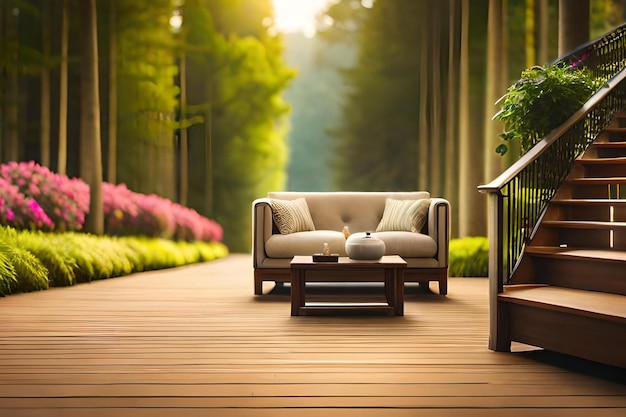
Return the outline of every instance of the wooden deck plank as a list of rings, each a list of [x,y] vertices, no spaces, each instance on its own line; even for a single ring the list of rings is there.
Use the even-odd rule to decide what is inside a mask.
[[[236,408],[217,408],[213,409],[199,408],[182,408],[184,417],[226,416],[231,417],[311,417],[330,416],[353,417],[449,417],[453,416],[474,417],[527,417],[531,414],[537,416],[564,417],[589,417],[591,409],[594,417],[623,417],[623,408],[580,408],[576,409],[568,408],[564,409],[544,408],[508,408],[500,407],[488,408],[460,409],[452,407],[439,409],[427,408],[343,408],[339,407],[331,408],[316,407],[312,408],[288,408],[283,408],[248,409]],[[128,408],[69,408],[47,409],[11,409],[10,417],[107,417],[115,416],[124,417],[128,416],[137,417],[181,417],[181,408],[140,408],[130,407]]]
[[[65,398],[11,399],[4,402],[5,407],[21,408],[27,401],[30,408],[72,408],[87,407],[110,408],[138,407],[147,408],[151,407],[168,408],[245,408],[328,408],[332,407],[349,408],[449,408],[451,400],[447,397],[435,396],[409,396],[366,396],[344,397],[338,396],[328,397],[312,396],[290,397],[220,397],[216,396],[206,397],[115,397],[111,398],[93,397]],[[485,396],[481,397],[469,396],[454,397],[454,407],[473,408],[520,408],[563,407],[564,397],[547,395],[531,397],[526,396],[501,398]],[[600,400],[592,396],[568,397],[565,408],[622,408],[626,406],[626,400],[618,397],[604,397]]]
[[[556,356],[521,345],[514,354],[488,351],[488,285],[484,278],[451,278],[447,297],[407,287],[403,317],[353,316],[291,317],[288,289],[255,298],[250,256],[232,255],[227,258],[202,265],[152,272],[0,299],[0,417],[73,417],[128,416],[139,417],[252,416],[259,417],[306,416],[413,417],[427,416],[510,417],[534,415],[567,416],[623,416],[626,412],[626,382],[617,369],[560,356]],[[379,288],[368,285],[349,287],[363,296],[375,296]],[[333,288],[319,287],[320,296]]]

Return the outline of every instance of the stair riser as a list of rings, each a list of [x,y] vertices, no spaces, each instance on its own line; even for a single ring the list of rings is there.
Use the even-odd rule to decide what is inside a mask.
[[[624,148],[601,148],[595,149],[593,153],[589,156],[596,156],[599,158],[607,158],[626,157],[626,147]]]
[[[585,177],[592,178],[615,177],[626,177],[626,164],[623,165],[619,164],[585,164],[584,167]]]
[[[613,249],[626,250],[626,230],[615,230],[612,235],[609,230],[587,229],[577,229],[559,228],[542,226],[533,239],[533,244],[544,246],[560,246],[584,248]]]
[[[621,132],[611,131],[605,131],[606,136],[608,137],[608,141],[615,142],[617,142],[626,141],[626,132],[622,131]],[[626,128],[626,120],[621,120],[618,127],[622,128]]]
[[[602,184],[600,185],[576,185],[572,186],[571,197],[580,199],[591,198],[598,198],[602,199],[607,198],[626,198],[626,184]]]
[[[573,220],[602,221],[609,222],[611,221],[626,222],[626,206],[622,205],[613,205],[608,204],[604,205],[589,205],[585,206],[563,205],[556,205],[549,208],[544,220]]]
[[[557,259],[531,256],[536,282],[549,284],[555,286],[603,292],[626,295],[626,263],[620,262],[605,262],[593,260],[577,259]]]
[[[498,301],[500,308],[506,316],[506,321],[510,323],[509,330],[510,340],[544,348],[550,350],[559,352],[610,365],[626,368],[626,326],[619,323],[535,307]]]

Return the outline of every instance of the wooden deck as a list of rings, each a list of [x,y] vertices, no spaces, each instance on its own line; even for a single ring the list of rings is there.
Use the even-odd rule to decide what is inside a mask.
[[[222,260],[183,268],[153,272],[0,299],[0,417],[162,417],[253,416],[264,417],[353,416],[357,417],[434,416],[535,416],[626,416],[626,372],[541,351],[498,353],[487,350],[488,330],[487,280],[480,278],[450,278],[448,297],[425,293],[414,287],[407,289],[404,316],[291,317],[288,292],[254,297],[250,256],[232,255]]]

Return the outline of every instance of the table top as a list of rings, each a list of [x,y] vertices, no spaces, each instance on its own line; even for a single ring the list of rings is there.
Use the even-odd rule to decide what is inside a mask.
[[[377,260],[356,260],[345,257],[339,257],[338,262],[314,262],[311,255],[307,256],[294,256],[291,262],[291,266],[305,266],[308,268],[340,268],[363,267],[373,268],[406,267],[406,261],[397,255],[392,255],[384,256]]]

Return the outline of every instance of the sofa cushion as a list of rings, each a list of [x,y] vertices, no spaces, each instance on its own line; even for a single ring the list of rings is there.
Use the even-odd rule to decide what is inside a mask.
[[[385,255],[398,255],[404,258],[433,258],[437,252],[437,245],[434,239],[428,235],[419,233],[400,231],[392,231],[390,232],[375,232],[371,236],[381,239],[386,245]],[[348,240],[361,238],[365,236],[365,233],[354,233],[349,236]]]
[[[287,200],[271,199],[274,222],[275,222],[281,234],[289,234],[297,232],[310,231],[315,229],[306,200],[303,198],[292,200]]]
[[[408,200],[398,200],[387,198],[385,204],[383,215],[376,229],[377,232],[390,231],[397,231],[420,232],[423,228],[427,219],[428,210],[430,206],[430,199]]]
[[[430,197],[429,192],[270,192],[267,197],[271,199],[292,200],[299,198],[305,198],[316,229],[321,230],[332,230],[341,231],[346,224],[352,232],[374,231],[380,221],[384,211],[386,198],[392,198],[396,200],[416,200]]]
[[[288,234],[274,234],[268,238],[265,244],[265,251],[268,257],[273,258],[290,258],[296,255],[312,255],[315,253],[322,253],[323,243],[328,243],[331,253],[336,253],[345,257],[345,238],[342,232],[327,230],[314,230],[316,231],[299,232]]]

